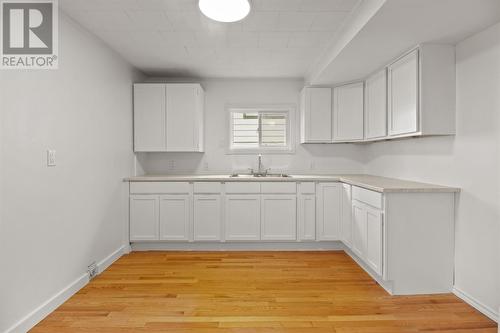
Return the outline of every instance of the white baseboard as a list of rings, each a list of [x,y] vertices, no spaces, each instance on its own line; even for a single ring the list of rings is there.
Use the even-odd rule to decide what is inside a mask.
[[[453,288],[453,293],[467,303],[491,319],[498,323],[499,321],[499,313],[497,312],[493,309],[485,305],[478,300],[462,290],[455,286]]]
[[[84,274],[78,278],[38,307],[8,329],[7,329],[5,333],[24,333],[28,331],[38,323],[82,288],[88,283],[88,274]]]
[[[98,272],[99,274],[104,271],[124,254],[125,254],[127,250],[125,246],[122,246],[114,252],[98,263],[97,262]]]
[[[330,241],[328,242],[226,242],[222,243],[218,242],[195,242],[191,243],[183,242],[153,242],[131,243],[132,251],[320,251],[343,250],[342,242]]]
[[[87,273],[85,273],[39,306],[5,331],[4,333],[24,333],[28,331],[71,297],[81,289],[89,282]],[[121,257],[125,252],[125,247],[124,245],[97,264],[99,274],[106,269],[115,261]]]

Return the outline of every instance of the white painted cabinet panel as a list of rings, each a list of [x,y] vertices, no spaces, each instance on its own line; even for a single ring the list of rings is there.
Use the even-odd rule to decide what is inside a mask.
[[[317,207],[316,222],[317,240],[340,240],[341,210],[341,195],[342,183],[321,183],[317,185]]]
[[[389,128],[389,136],[400,135],[417,132],[419,129],[418,125],[419,107],[418,103],[419,89],[419,55],[418,50],[414,50],[388,66],[388,106]]]
[[[366,223],[367,225],[366,230],[367,234],[366,239],[366,252],[365,259],[367,263],[377,274],[382,275],[382,258],[383,242],[382,244],[383,236],[383,224],[382,215],[380,211],[369,207],[365,207],[366,211]]]
[[[241,194],[227,194],[225,201],[225,240],[260,240],[260,219],[261,215],[260,208],[261,195]]]
[[[352,248],[353,252],[369,266],[373,271],[379,275],[382,275],[383,241],[383,225],[382,212],[379,210],[357,200],[353,200],[352,206],[353,208],[353,241]]]
[[[364,205],[354,200],[353,199],[352,206],[352,217],[353,221],[352,236],[352,245],[351,249],[357,256],[363,259],[366,251],[366,213],[364,207]]]
[[[199,84],[166,84],[166,123],[167,151],[175,152],[176,151],[186,152],[193,151],[202,151],[199,140],[199,130],[203,123],[201,110],[200,98],[202,90]]]
[[[152,195],[130,195],[130,241],[144,241],[159,240],[159,200],[158,196]]]
[[[342,234],[342,240],[345,245],[350,248],[352,241],[352,213],[351,190],[351,185],[347,184],[342,184],[342,195],[341,199],[342,203],[342,226],[341,230]]]
[[[316,240],[316,194],[300,194],[298,197],[298,208],[297,210],[298,218],[299,240]]]
[[[213,194],[211,195],[194,195],[193,214],[194,236],[194,241],[217,241],[221,240],[222,207],[221,204],[221,196]]]
[[[331,142],[332,138],[332,130],[331,126],[332,112],[332,95],[331,88],[310,87],[306,87],[302,90],[301,97],[301,143]]]
[[[296,218],[296,195],[288,195],[280,194],[274,195],[264,194],[261,199],[261,240],[296,240],[297,236],[296,231],[297,227]]]
[[[382,138],[387,136],[387,75],[385,67],[384,69],[368,78],[365,82],[365,138],[368,139]]]
[[[334,99],[333,112],[334,116],[333,123],[333,141],[350,141],[363,140],[364,136],[364,85],[363,81],[358,83],[348,84],[334,88]]]
[[[172,240],[185,241],[190,240],[190,195],[162,195],[160,198],[160,240]]]
[[[166,133],[165,96],[166,92],[165,85],[161,84],[134,84],[134,149],[136,152],[145,151],[166,151]]]

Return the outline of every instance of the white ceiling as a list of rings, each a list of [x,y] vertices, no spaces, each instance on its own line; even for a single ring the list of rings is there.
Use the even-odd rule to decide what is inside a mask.
[[[217,23],[203,16],[198,9],[196,0],[60,0],[61,9],[86,28],[102,39],[136,67],[148,74],[155,75],[202,77],[303,77],[321,57],[333,40],[335,34],[360,0],[252,0],[252,13],[244,20],[237,23]]]
[[[364,78],[368,74],[384,66],[391,60],[410,48],[421,43],[445,43],[454,44],[500,21],[500,0],[384,0],[382,4],[371,17],[367,17],[363,25],[359,25],[355,33],[344,28],[338,35],[320,64],[314,67],[312,72],[306,77],[306,81],[311,84],[335,84]],[[362,9],[365,3],[357,9]],[[357,10],[356,14],[363,11]]]

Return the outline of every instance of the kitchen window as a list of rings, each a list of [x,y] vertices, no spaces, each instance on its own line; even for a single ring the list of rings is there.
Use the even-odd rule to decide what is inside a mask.
[[[229,108],[230,128],[230,141],[229,148],[230,152],[238,152],[242,153],[249,152],[292,152],[291,137],[291,128],[292,108],[267,107],[255,108],[235,108]]]

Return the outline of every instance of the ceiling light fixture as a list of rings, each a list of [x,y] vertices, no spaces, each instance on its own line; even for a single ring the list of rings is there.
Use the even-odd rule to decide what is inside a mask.
[[[202,13],[209,18],[216,21],[226,23],[239,21],[245,18],[249,13],[251,8],[249,0],[199,0],[199,7]]]

